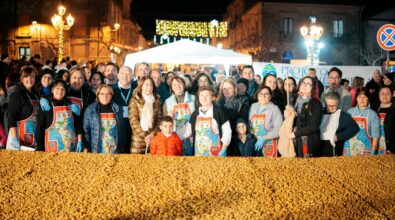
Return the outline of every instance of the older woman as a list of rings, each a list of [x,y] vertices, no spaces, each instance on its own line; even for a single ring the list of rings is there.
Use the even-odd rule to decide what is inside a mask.
[[[26,66],[21,69],[20,73],[20,83],[16,84],[14,92],[10,96],[9,105],[8,103],[7,113],[9,130],[9,134],[7,142],[7,149],[20,150],[21,145],[36,148],[36,138],[37,116],[39,105],[39,100],[37,95],[33,89],[35,82],[35,77],[37,74],[37,70],[32,66]]]
[[[321,156],[325,156],[329,157],[334,156],[340,156],[343,154],[343,150],[344,142],[354,136],[358,132],[359,128],[355,121],[351,117],[348,113],[345,112],[338,108],[340,100],[339,94],[335,91],[332,91],[325,94],[324,97],[325,108],[323,116],[320,127],[321,141],[322,141],[321,145],[322,149]]]
[[[184,131],[180,133],[180,139],[184,139],[192,135],[194,142],[194,155],[199,156],[227,156],[227,148],[231,142],[232,132],[229,121],[221,108],[213,104],[214,91],[212,87],[206,86],[202,86],[197,93],[199,105],[199,108],[194,111],[188,124],[184,127]]]
[[[262,86],[256,91],[255,98],[259,101],[253,104],[252,104],[249,115],[249,122],[251,133],[255,135],[257,140],[255,147],[256,152],[257,150],[257,155],[262,155],[265,157],[277,157],[277,139],[279,135],[279,131],[282,124],[283,119],[282,114],[280,110],[276,105],[271,102],[272,92],[270,88],[266,86]]]
[[[357,106],[352,108],[348,110],[348,112],[359,126],[359,130],[357,134],[346,142],[344,146],[343,156],[369,155],[373,155],[377,149],[379,141],[380,133],[380,122],[377,113],[372,110],[369,106],[369,101],[368,94],[365,90],[361,89],[357,91]]]
[[[395,147],[394,145],[388,144],[386,144],[390,142],[389,140],[395,135],[384,135],[387,134],[395,134],[395,126],[391,125],[395,122],[389,119],[393,117],[391,111],[394,107],[392,101],[392,93],[390,88],[386,86],[380,88],[379,93],[380,106],[377,112],[379,116],[380,120],[380,136],[378,154],[384,154],[388,152],[387,145],[389,149]]]
[[[163,114],[168,115],[172,117],[174,121],[174,128],[177,133],[181,132],[181,128],[185,126],[189,121],[191,115],[195,110],[195,95],[189,94],[186,90],[186,86],[185,82],[182,78],[178,76],[174,76],[171,80],[170,85],[170,89],[172,94],[165,102],[163,108]],[[182,148],[183,155],[193,155],[193,149],[190,137],[183,140]]]
[[[122,153],[127,146],[125,142],[125,137],[122,108],[113,102],[112,98],[114,94],[113,89],[107,85],[100,85],[96,92],[97,102],[90,104],[85,112],[83,125],[85,136],[84,134],[85,146],[89,147],[91,152],[98,153],[108,153],[112,154],[117,153]]]
[[[229,120],[231,124],[232,131],[236,131],[236,121],[238,117],[242,117],[246,121],[248,118],[249,104],[249,100],[247,96],[240,96],[238,93],[238,89],[236,84],[233,78],[227,78],[222,82],[220,86],[219,97],[216,103],[218,106],[222,107],[227,114]]]
[[[155,84],[153,80],[149,77],[143,76],[140,80],[138,85],[135,91],[129,104],[129,119],[133,134],[132,138],[131,153],[138,154],[143,154],[153,138],[155,133],[158,129],[159,120],[162,116],[162,111],[161,107],[160,98],[155,91]]]
[[[287,134],[289,139],[295,139],[295,151],[298,157],[314,157],[318,156],[321,150],[319,149],[320,143],[320,134],[319,130],[322,114],[322,106],[318,98],[314,97],[314,94],[316,90],[316,80],[311,77],[307,76],[299,81],[298,92],[293,101],[293,105],[297,113],[297,116],[294,122],[294,131]],[[284,113],[284,115],[286,118],[289,114],[287,109]]]
[[[82,126],[78,116],[72,113],[69,100],[66,97],[67,85],[65,81],[61,80],[56,80],[51,91],[51,97],[48,98],[52,108],[48,111],[39,110],[37,128],[38,146],[40,150],[48,152],[82,152]]]

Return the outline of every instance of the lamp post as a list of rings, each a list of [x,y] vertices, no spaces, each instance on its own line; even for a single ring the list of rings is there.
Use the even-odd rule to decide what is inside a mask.
[[[52,24],[57,31],[58,29],[59,39],[58,59],[58,63],[60,63],[63,58],[63,31],[65,30],[69,30],[74,23],[74,18],[69,14],[66,19],[66,23],[64,22],[63,17],[66,11],[66,8],[63,6],[59,6],[58,9],[58,14],[56,14],[51,18]]]
[[[32,25],[35,30],[36,38],[38,38],[38,52],[41,57],[41,26],[36,22],[38,21],[32,21]],[[39,34],[38,32],[39,30]]]
[[[323,43],[319,42],[319,40],[323,34],[323,28],[320,26],[315,24],[316,22],[316,17],[310,17],[311,22],[309,27],[304,26],[300,28],[301,35],[304,37],[307,50],[307,60],[310,65],[319,65],[319,53],[321,48],[323,48]]]

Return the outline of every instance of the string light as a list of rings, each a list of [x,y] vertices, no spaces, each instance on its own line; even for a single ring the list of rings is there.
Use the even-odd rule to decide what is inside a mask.
[[[228,27],[227,22],[220,22],[216,21],[206,22],[181,21],[166,20],[162,20],[156,19],[156,34],[161,35],[173,36],[186,37],[192,37],[190,38],[198,37],[202,37],[206,38],[207,37],[226,38],[228,35]]]

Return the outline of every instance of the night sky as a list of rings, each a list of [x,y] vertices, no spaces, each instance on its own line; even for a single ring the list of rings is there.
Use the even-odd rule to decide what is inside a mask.
[[[132,17],[140,26],[146,39],[150,41],[155,33],[155,19],[166,19],[190,21],[210,21],[214,19],[221,21],[227,7],[232,1],[232,0],[186,0],[161,0],[157,2],[144,0],[132,0],[131,13]],[[382,4],[377,4],[377,1],[367,0],[332,0],[328,1],[320,0],[306,0],[302,1],[298,0],[291,1],[281,0],[271,0],[274,2],[295,2],[312,3],[335,4],[341,4],[364,5],[368,14],[375,13],[375,11],[379,11],[388,6],[382,6]],[[246,2],[254,2],[254,0],[246,0]]]

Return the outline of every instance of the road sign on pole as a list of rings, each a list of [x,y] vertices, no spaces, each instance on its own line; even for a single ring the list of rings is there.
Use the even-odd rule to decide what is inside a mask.
[[[395,25],[391,24],[387,24],[385,25],[384,25],[378,30],[377,35],[377,41],[379,45],[383,50],[390,51],[395,50]]]

